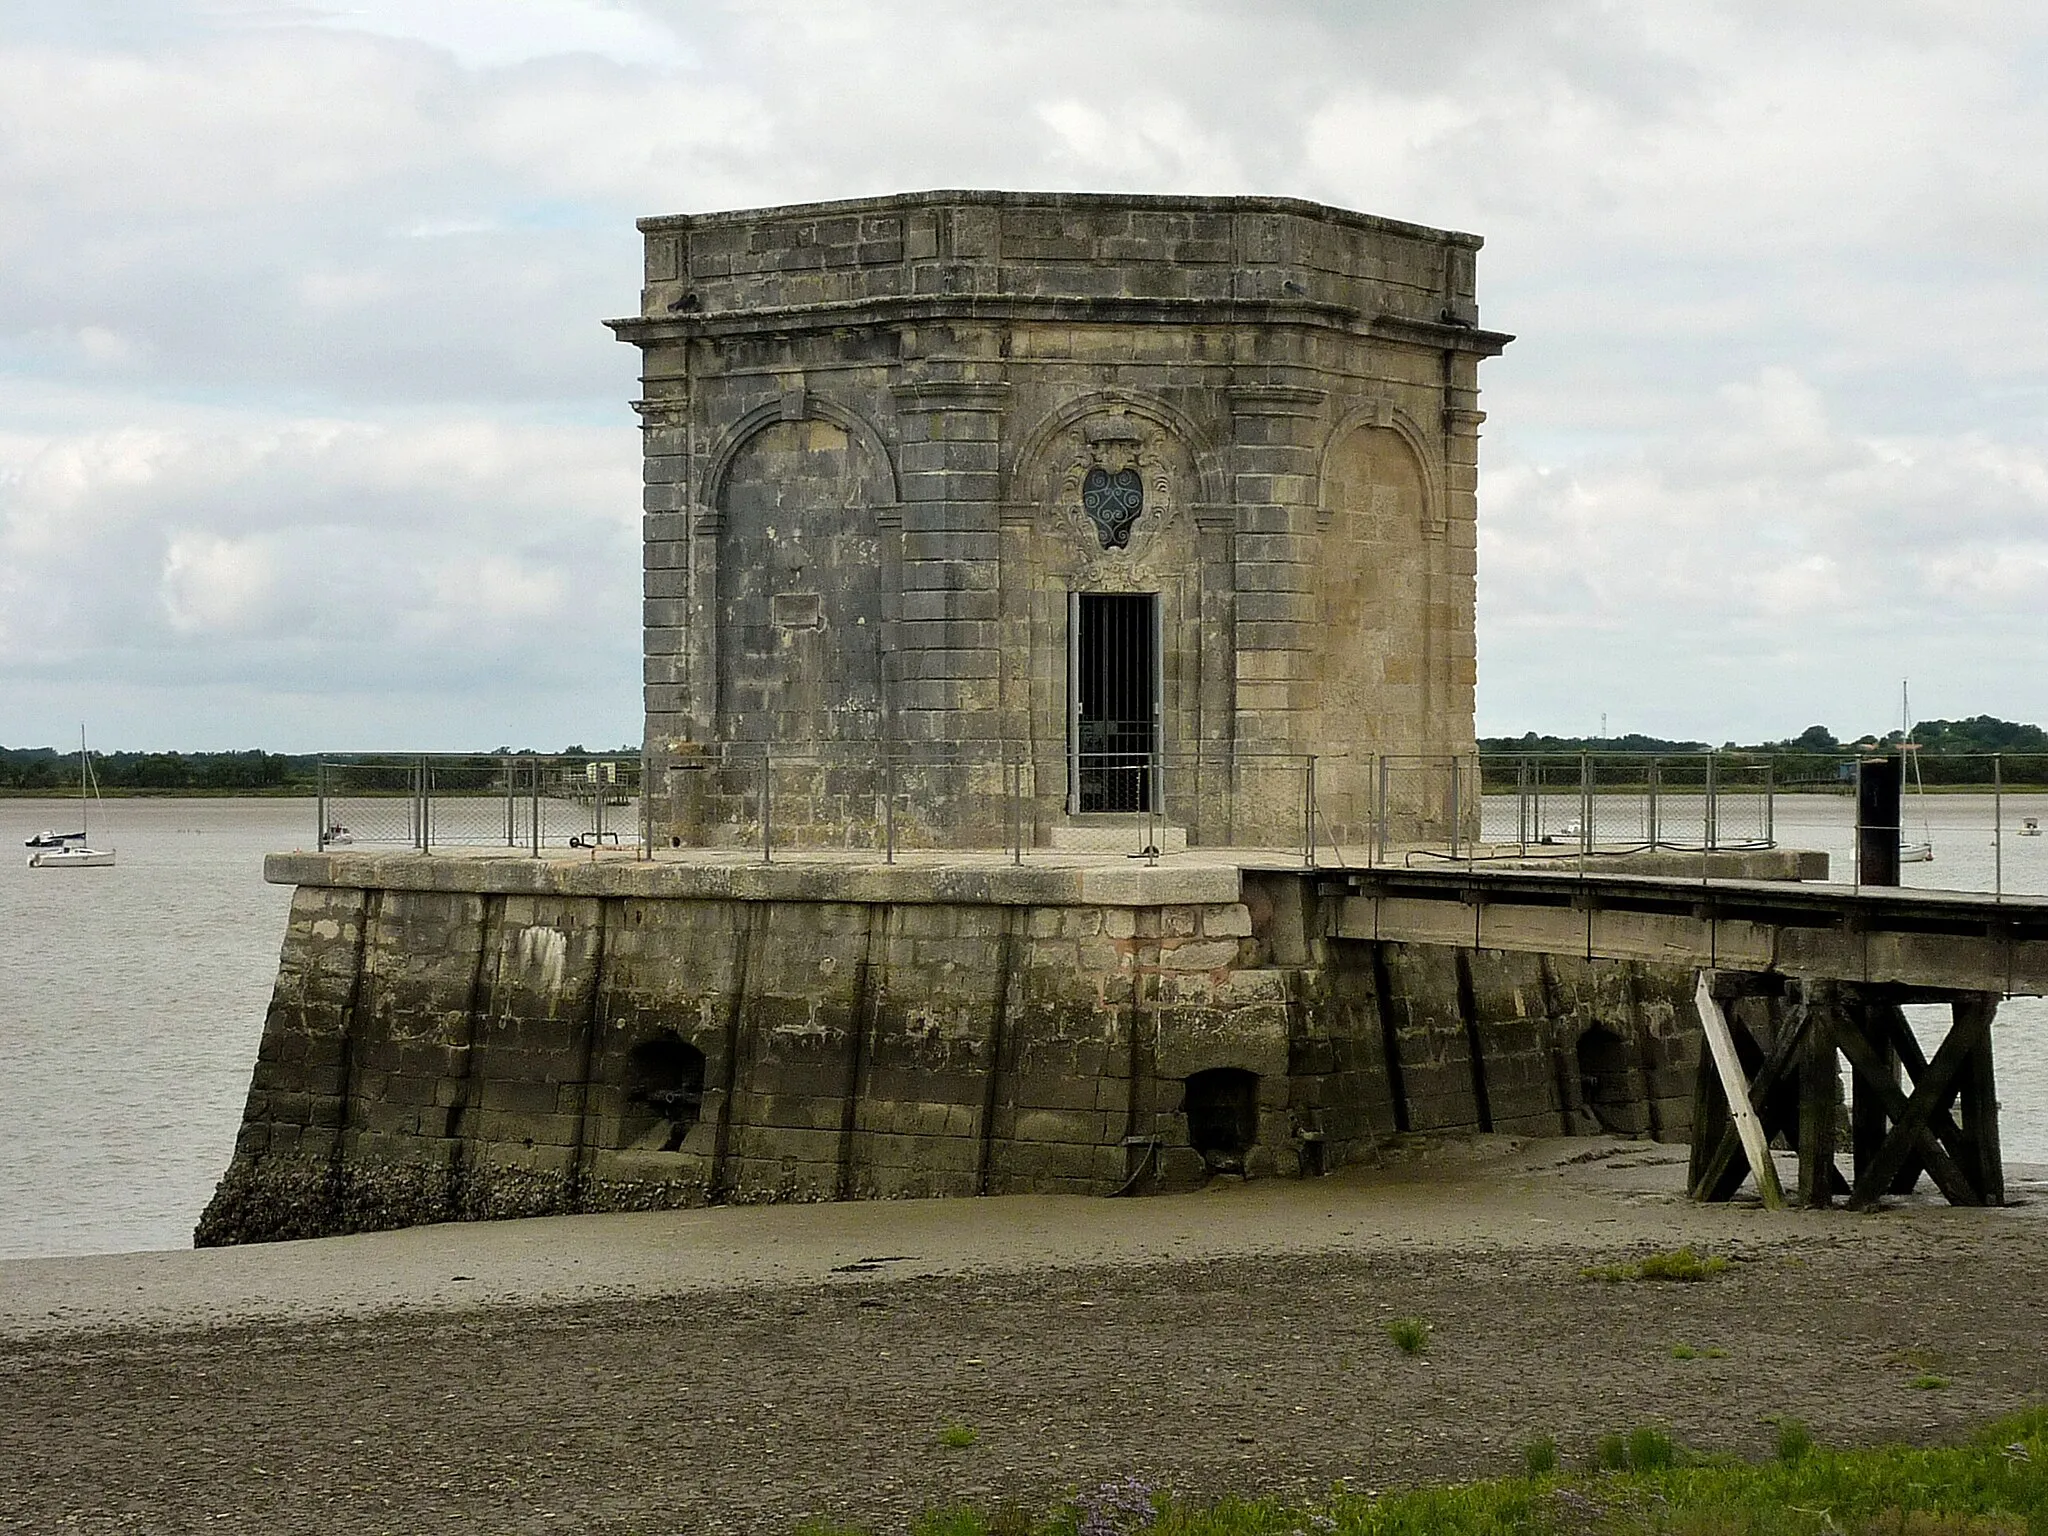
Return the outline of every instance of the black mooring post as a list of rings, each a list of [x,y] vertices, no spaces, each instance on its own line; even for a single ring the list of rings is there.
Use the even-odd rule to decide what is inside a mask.
[[[1899,757],[1865,758],[1857,766],[1857,882],[1862,885],[1898,887],[1899,883],[1902,773]]]

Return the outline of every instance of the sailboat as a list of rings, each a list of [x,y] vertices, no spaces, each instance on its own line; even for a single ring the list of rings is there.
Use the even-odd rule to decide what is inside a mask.
[[[1922,824],[1922,839],[1916,842],[1907,841],[1902,826],[1899,856],[1899,863],[1931,862],[1935,856],[1926,812],[1924,784],[1921,777],[1918,755],[1918,744],[1911,740],[1912,726],[1906,680],[1902,680],[1901,690],[1902,706],[1902,726],[1901,753],[1906,762],[1910,763],[1916,804],[1920,808]]]
[[[111,867],[117,862],[114,848],[96,849],[90,845],[90,806],[98,800],[97,784],[92,771],[83,727],[81,727],[80,774],[81,830],[78,834],[56,834],[57,844],[35,847],[26,860],[29,868],[78,868]]]

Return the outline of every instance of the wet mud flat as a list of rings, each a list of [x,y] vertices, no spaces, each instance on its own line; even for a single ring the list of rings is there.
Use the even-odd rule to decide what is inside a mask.
[[[889,1247],[812,1253],[766,1280],[728,1253],[724,1282],[620,1285],[618,1299],[508,1300],[172,1325],[30,1327],[20,1315],[0,1316],[0,1530],[766,1532],[818,1515],[892,1531],[938,1503],[1048,1507],[1074,1490],[1128,1475],[1194,1495],[1370,1488],[1515,1471],[1528,1439],[1553,1435],[1569,1461],[1605,1432],[1656,1422],[1689,1446],[1768,1455],[1778,1414],[1803,1418],[1823,1442],[1939,1441],[2048,1395],[2036,1294],[2048,1247],[2039,1208],[1973,1213],[1926,1207],[1869,1217],[1703,1212],[1668,1197],[1668,1157],[1614,1151],[1601,1162],[1525,1168],[1523,1183],[1433,1169],[1257,1203],[1251,1189],[1187,1197],[1174,1219],[1215,1238],[1088,1263],[1088,1224],[1119,1206],[1075,1201],[1073,1241],[1041,1264],[950,1254],[942,1271],[920,1273],[921,1255]],[[1677,1241],[1731,1258],[1726,1271],[1699,1283],[1601,1282],[1583,1269]],[[1395,1316],[1428,1320],[1427,1348],[1404,1355],[1385,1332]],[[899,1238],[916,1213],[882,1213],[868,1235]],[[1313,1223],[1313,1242],[1272,1241],[1290,1222]],[[1007,1219],[1001,1201],[979,1203],[989,1224]],[[1250,1242],[1228,1240],[1251,1212]]]

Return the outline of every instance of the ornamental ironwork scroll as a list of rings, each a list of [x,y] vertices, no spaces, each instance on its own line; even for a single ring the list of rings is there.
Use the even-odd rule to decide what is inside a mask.
[[[1100,465],[1089,469],[1083,480],[1081,495],[1082,508],[1094,526],[1103,549],[1128,548],[1132,526],[1143,509],[1143,480],[1137,469],[1128,466],[1112,471]]]

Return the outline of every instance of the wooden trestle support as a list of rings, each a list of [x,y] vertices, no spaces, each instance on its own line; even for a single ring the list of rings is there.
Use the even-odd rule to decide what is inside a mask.
[[[2001,1205],[2004,1200],[1991,1030],[2000,995],[1710,970],[1701,973],[1698,1002],[1709,1041],[1697,1074],[1688,1192],[1696,1200],[1727,1201],[1752,1172],[1753,1151],[1775,1141],[1797,1150],[1799,1175],[1793,1203],[1823,1209],[1844,1196],[1850,1209],[1872,1209],[1887,1195],[1910,1194],[1924,1171],[1952,1205]],[[1901,1009],[1908,1002],[1947,1002],[1953,1022],[1930,1062]],[[1838,1056],[1846,1056],[1853,1070],[1847,1123],[1854,1177],[1845,1181],[1836,1163],[1843,1095]],[[1758,1168],[1758,1182],[1767,1204],[1780,1203],[1775,1171]]]

